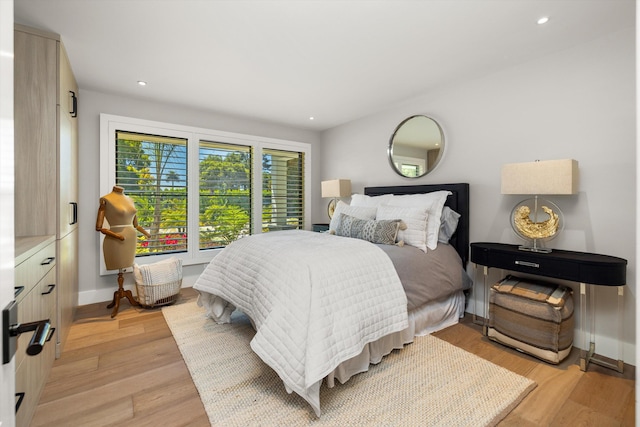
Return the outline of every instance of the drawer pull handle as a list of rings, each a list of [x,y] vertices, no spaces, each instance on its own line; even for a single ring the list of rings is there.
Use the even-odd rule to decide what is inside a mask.
[[[71,216],[71,222],[69,222],[69,225],[73,225],[77,223],[78,221],[78,203],[76,202],[71,202],[69,203],[72,209]]]
[[[14,287],[14,298],[18,296],[18,295],[24,291],[25,287],[23,286],[18,286]]]
[[[75,92],[73,91],[68,91],[71,95],[72,101],[72,107],[70,112],[69,110],[70,117],[74,117],[73,118],[77,117],[78,109],[78,99]]]
[[[48,287],[49,287],[48,291],[40,293],[42,294],[40,295],[46,295],[51,294],[54,289],[55,289],[56,285],[54,284],[49,284]]]
[[[516,265],[528,266],[527,267],[539,268],[541,266],[537,263],[525,261],[521,261],[517,260],[515,262]]]
[[[17,413],[22,403],[25,396],[25,392],[18,392],[14,394],[18,399],[16,403],[15,410],[16,414]]]
[[[42,260],[41,265],[48,265],[52,263],[55,259],[55,257],[47,257],[43,262]]]

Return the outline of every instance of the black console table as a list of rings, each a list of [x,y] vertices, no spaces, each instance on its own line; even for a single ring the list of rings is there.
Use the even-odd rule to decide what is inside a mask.
[[[624,364],[622,358],[622,336],[624,293],[624,287],[626,283],[626,260],[618,257],[589,253],[553,249],[552,253],[542,253],[519,250],[517,245],[482,242],[471,244],[471,262],[484,266],[484,306],[485,323],[487,319],[488,290],[487,281],[488,268],[495,268],[571,281],[580,283],[580,308],[581,330],[583,338],[583,348],[581,352],[580,367],[584,372],[591,362],[622,372]],[[616,365],[595,357],[595,302],[593,285],[617,287],[618,301],[618,359]],[[589,302],[589,315],[591,322],[588,341],[586,332],[587,320],[587,298]]]

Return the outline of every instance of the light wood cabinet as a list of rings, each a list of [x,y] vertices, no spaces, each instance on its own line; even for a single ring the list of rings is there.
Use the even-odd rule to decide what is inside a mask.
[[[49,319],[52,328],[57,328],[56,299],[57,295],[56,276],[56,260],[55,255],[56,247],[55,236],[46,236],[16,239],[16,254],[15,281],[17,286],[18,320],[20,324]],[[26,350],[32,337],[33,333],[27,331],[18,337],[16,356],[16,393],[24,393],[19,409],[16,414],[16,426],[28,426],[33,415],[44,386],[52,365],[55,358],[55,346],[53,342],[47,342],[39,354],[32,356],[26,355]]]
[[[56,216],[51,214],[57,203],[56,173],[57,109],[57,42],[51,38],[36,36],[23,31],[14,31],[14,130],[15,146],[14,150],[15,184],[15,236],[26,236],[51,235],[56,233]]]
[[[58,121],[57,145],[58,153],[57,178],[57,225],[58,281],[59,287],[57,313],[59,320],[59,331],[57,335],[56,356],[60,357],[74,316],[78,298],[78,223],[77,219],[78,197],[78,137],[77,110],[78,88],[63,44],[58,42],[59,82],[57,111]]]
[[[18,297],[18,315],[24,323],[49,318],[56,324],[55,340],[45,346],[41,354],[59,357],[75,313],[78,297],[78,236],[77,213],[78,187],[78,139],[77,106],[78,88],[65,50],[58,35],[16,24],[14,35],[14,52],[15,222],[16,246],[16,286],[26,286],[18,281],[32,284],[31,292]],[[31,406],[37,404],[41,387],[46,381],[53,358],[23,356],[23,347],[18,349],[16,369],[16,385],[26,387],[29,400],[25,400],[16,416],[20,425],[28,425],[33,412]],[[47,270],[43,277],[41,267],[27,268],[18,263],[18,254],[30,254],[40,247],[40,240],[54,239],[47,248],[55,260],[55,267]],[[50,292],[41,288],[40,280],[51,281],[56,287]],[[43,292],[47,298],[35,298]]]

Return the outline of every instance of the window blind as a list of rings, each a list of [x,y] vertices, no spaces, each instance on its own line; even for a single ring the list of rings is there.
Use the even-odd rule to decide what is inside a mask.
[[[189,232],[187,225],[187,139],[120,131],[116,131],[116,184],[124,188],[126,194],[132,198],[137,209],[137,222],[151,234],[150,238],[139,235],[136,255],[152,255],[182,252],[186,252]]]
[[[304,225],[304,153],[300,152],[271,149],[263,149],[262,188],[262,209],[263,231],[272,231],[290,229],[302,229]]]

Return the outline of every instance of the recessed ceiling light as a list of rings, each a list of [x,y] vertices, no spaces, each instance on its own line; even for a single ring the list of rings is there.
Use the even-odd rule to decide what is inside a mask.
[[[545,24],[550,21],[549,20],[550,18],[546,16],[542,17],[537,20],[537,24],[541,25]]]
[[[310,116],[309,119],[311,121],[313,121],[315,118],[316,117]]]
[[[146,86],[147,84],[147,82],[143,81],[139,81],[137,82],[139,86]]]

